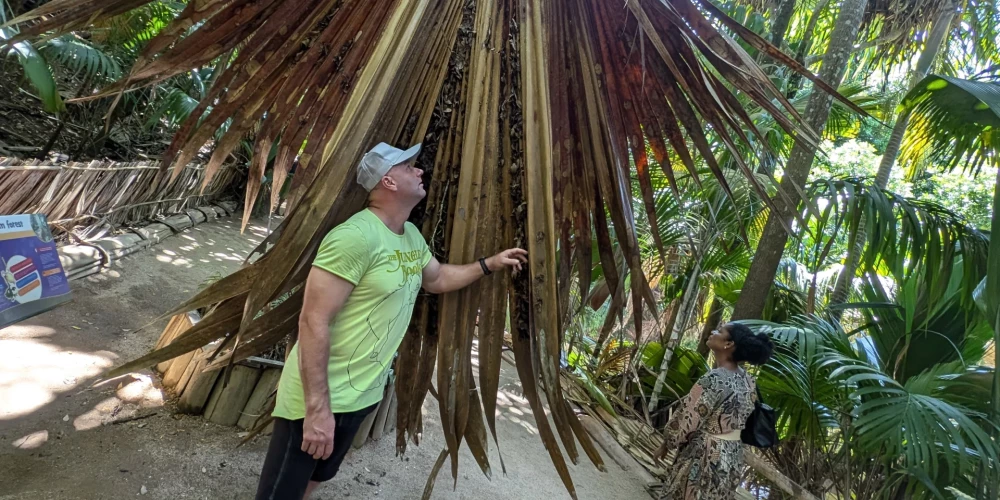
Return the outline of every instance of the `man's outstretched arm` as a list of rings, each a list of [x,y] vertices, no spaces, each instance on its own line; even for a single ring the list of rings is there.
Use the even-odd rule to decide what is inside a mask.
[[[479,260],[473,263],[462,265],[443,264],[432,257],[430,262],[423,270],[423,288],[427,291],[434,294],[445,293],[461,289],[471,284],[485,275]],[[520,271],[523,264],[527,264],[527,253],[524,249],[515,248],[506,250],[486,259],[485,264],[491,273],[502,269],[511,268],[516,272]]]
[[[313,267],[307,279],[302,309],[299,320],[298,356],[300,375],[304,392],[306,411],[303,427],[302,450],[317,459],[327,459],[332,453],[334,440],[335,420],[330,408],[328,376],[328,364],[330,348],[330,338],[329,327],[336,314],[340,311],[354,287],[351,283],[329,272]]]

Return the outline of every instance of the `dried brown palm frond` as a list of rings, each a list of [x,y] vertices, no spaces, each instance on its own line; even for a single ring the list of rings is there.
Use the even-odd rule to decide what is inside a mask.
[[[55,234],[75,230],[89,231],[106,223],[114,227],[147,220],[159,214],[180,212],[186,208],[197,207],[223,194],[240,176],[238,169],[229,165],[215,176],[206,190],[199,190],[205,171],[204,166],[195,164],[184,166],[177,182],[171,182],[170,175],[154,163],[129,163],[96,161],[55,164],[38,160],[22,160],[14,158],[0,158],[0,192],[5,193],[0,199],[0,213],[41,213],[47,216]],[[30,185],[33,189],[22,189]]]
[[[571,497],[577,497],[566,461],[579,463],[579,446],[597,468],[604,469],[599,454],[562,394],[560,355],[573,275],[578,274],[582,297],[589,296],[592,242],[596,239],[613,316],[630,309],[640,336],[645,306],[655,311],[656,304],[641,266],[631,191],[633,164],[641,188],[643,209],[652,214],[655,197],[648,168],[662,168],[675,191],[674,163],[697,178],[696,158],[700,156],[727,191],[723,168],[715,161],[713,144],[734,151],[737,167],[763,196],[765,189],[740,158],[739,148],[764,142],[734,95],[742,92],[800,140],[814,145],[816,138],[741,46],[714,27],[718,20],[748,43],[804,73],[803,67],[701,0],[629,0],[624,7],[615,0],[376,0],[235,0],[196,2],[154,41],[128,79],[105,91],[116,92],[209,62],[237,45],[243,47],[175,138],[166,158],[181,164],[208,141],[222,123],[233,120],[217,147],[209,171],[250,128],[260,123],[247,195],[248,205],[256,197],[267,151],[278,142],[275,178],[284,177],[296,156],[299,161],[290,197],[291,212],[260,257],[170,312],[219,304],[203,321],[170,344],[107,373],[111,377],[149,366],[225,336],[216,366],[237,361],[295,332],[299,295],[272,309],[268,304],[301,286],[323,235],[364,205],[365,192],[352,181],[361,154],[380,140],[401,145],[424,142],[426,149],[420,161],[430,179],[428,199],[412,214],[437,256],[451,262],[466,262],[514,245],[530,250],[528,270],[516,276],[493,275],[464,290],[439,297],[421,296],[397,363],[398,453],[422,433],[421,408],[434,374],[447,448],[435,471],[450,454],[452,475],[457,478],[459,448],[464,443],[489,477],[488,434],[496,441],[494,418],[505,320],[509,315],[517,369],[542,440]],[[35,33],[79,25],[81,13],[92,16],[139,3],[126,0],[79,0],[51,10],[44,19],[27,16]],[[480,362],[478,388],[472,369],[472,349],[478,331]],[[197,18],[204,23],[181,37]],[[833,90],[807,73],[824,90]]]

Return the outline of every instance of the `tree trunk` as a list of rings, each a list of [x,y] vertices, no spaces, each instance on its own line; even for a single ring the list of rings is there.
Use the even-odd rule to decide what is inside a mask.
[[[910,90],[927,75],[941,48],[945,35],[949,32],[956,13],[956,6],[949,6],[944,9],[934,23],[924,49],[919,57],[917,65],[911,76]],[[850,247],[844,266],[839,274],[829,304],[842,304],[847,300],[859,263],[860,257],[864,250],[866,242],[866,220],[862,218],[857,228],[857,233],[854,245]],[[910,112],[908,110],[901,113],[897,118],[880,163],[874,184],[880,189],[885,189],[898,155],[902,140],[910,118]],[[839,321],[843,310],[836,310],[832,312]]]
[[[783,224],[791,225],[800,200],[799,192],[794,186],[803,190],[816,153],[814,149],[797,140],[791,153],[779,188],[789,201],[779,196],[774,199],[776,210],[770,212],[754,258],[733,314],[733,319],[759,318],[762,313],[778,267],[788,236]],[[867,0],[844,0],[818,77],[834,88],[838,87],[846,70],[848,60],[855,42]],[[832,97],[819,89],[814,89],[808,101],[804,117],[806,124],[818,134],[822,134],[832,106]]]
[[[805,57],[812,45],[812,41],[819,18],[830,2],[830,0],[820,0],[816,5],[812,12],[806,27],[803,33],[803,38],[793,58],[805,67]],[[787,99],[793,99],[801,89],[800,87],[803,77],[798,73],[794,73],[789,79],[785,90]]]
[[[664,345],[668,339],[668,332],[672,332],[674,323],[676,322],[679,308],[679,300],[675,299],[669,303],[665,309],[664,316],[665,320],[663,329],[659,332],[659,342]]]
[[[660,393],[663,389],[673,351],[676,347],[686,327],[687,320],[690,316],[690,310],[697,299],[697,284],[701,269],[701,260],[699,256],[690,275],[689,280],[681,298],[681,304],[678,309],[677,318],[671,330],[671,334],[667,342],[664,346],[664,356],[649,402],[648,409],[649,413],[653,413],[658,403]]]
[[[720,298],[716,296],[711,304],[708,318],[702,330],[697,348],[697,352],[704,357],[708,357],[709,349],[706,343],[713,330],[717,328],[719,322],[721,321],[724,308],[723,304]]]
[[[1000,440],[1000,368],[1000,351],[1000,299],[991,290],[996,290],[995,282],[1000,279],[1000,239],[991,239],[988,257],[986,295],[988,315],[993,315],[992,320],[994,332],[994,368],[992,391],[992,421],[994,425],[992,434],[995,441]],[[991,226],[991,235],[1000,234],[1000,170],[998,170],[995,185]],[[992,478],[987,480],[989,489],[987,498],[999,498],[998,489],[1000,489],[1000,471],[993,467]]]
[[[784,43],[784,39],[794,12],[796,0],[781,0],[778,5],[775,13],[775,17],[771,29],[771,43],[781,49]]]

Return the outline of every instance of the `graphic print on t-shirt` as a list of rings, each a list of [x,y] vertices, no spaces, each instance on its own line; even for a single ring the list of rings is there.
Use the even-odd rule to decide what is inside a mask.
[[[351,387],[360,392],[366,392],[383,386],[388,375],[388,369],[396,348],[384,349],[394,332],[400,329],[405,333],[421,283],[420,278],[422,271],[419,265],[406,265],[418,260],[421,252],[401,252],[397,250],[394,254],[387,257],[391,267],[386,272],[399,274],[402,282],[399,288],[390,293],[379,302],[368,315],[365,323],[368,331],[355,348],[348,363],[348,377]],[[354,377],[373,369],[381,371],[379,375],[366,384],[355,382]],[[373,325],[374,318],[391,317],[382,328]]]

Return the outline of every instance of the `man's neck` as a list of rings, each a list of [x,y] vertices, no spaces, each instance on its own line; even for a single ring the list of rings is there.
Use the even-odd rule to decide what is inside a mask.
[[[376,203],[372,202],[367,208],[378,217],[389,229],[397,234],[404,234],[404,226],[409,217],[412,207],[399,207],[394,204],[382,202]]]

